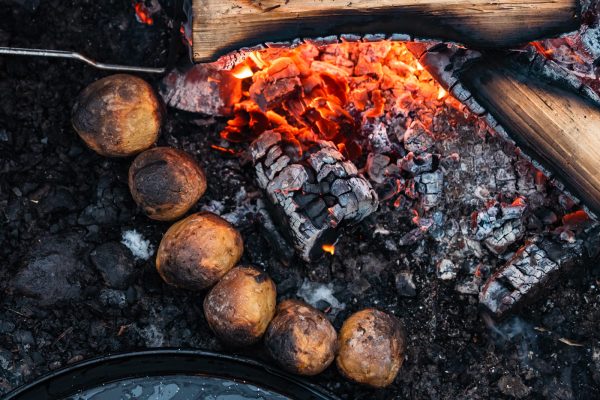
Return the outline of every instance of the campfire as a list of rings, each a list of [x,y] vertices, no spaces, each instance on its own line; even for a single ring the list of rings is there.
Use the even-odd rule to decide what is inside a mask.
[[[173,17],[161,1],[133,2],[128,15],[137,30],[170,32],[182,56],[165,76],[87,75],[79,95],[69,89],[72,128],[78,135],[61,156],[61,169],[78,162],[87,171],[102,171],[88,184],[93,200],[60,201],[73,191],[46,186],[27,189],[14,182],[12,192],[27,204],[0,199],[18,211],[5,211],[8,229],[30,221],[34,234],[18,236],[21,259],[0,276],[6,281],[0,333],[9,314],[30,331],[41,314],[61,317],[76,304],[86,304],[78,317],[84,325],[92,322],[116,343],[131,341],[133,347],[198,347],[259,357],[289,373],[306,376],[349,399],[354,393],[411,396],[411,377],[425,369],[424,356],[456,359],[480,352],[480,346],[514,346],[516,355],[532,337],[577,351],[587,338],[553,321],[584,317],[558,314],[586,305],[598,283],[581,282],[576,302],[558,307],[561,297],[552,288],[569,291],[576,284],[560,282],[579,273],[598,258],[600,183],[597,178],[600,119],[598,3],[561,0],[522,8],[520,2],[507,0],[504,13],[484,0],[467,13],[458,1],[445,5],[376,5],[363,1],[341,6],[336,2],[215,2],[187,1],[188,22]],[[548,382],[520,372],[538,370],[523,357],[514,355],[520,371],[484,379],[498,383],[489,393],[518,397],[546,389]],[[64,216],[64,222],[41,229],[23,207],[40,207],[39,218]],[[455,382],[467,369],[463,358],[446,367]],[[433,396],[434,378],[421,378],[428,388],[414,389],[419,397]],[[0,375],[0,390],[29,378],[21,372],[12,381]],[[51,347],[82,328],[64,328]],[[102,343],[80,358],[113,349]],[[445,342],[457,345],[459,354],[451,357],[444,348]],[[465,392],[467,384],[452,383],[452,393]],[[551,317],[535,317],[537,308],[553,313]],[[27,329],[12,323],[11,336]],[[44,311],[27,313],[34,303]],[[14,357],[29,350],[13,348]],[[584,385],[597,387],[596,376]],[[115,320],[107,331],[107,314]],[[5,357],[0,341],[0,366]],[[400,21],[406,29],[394,31]]]

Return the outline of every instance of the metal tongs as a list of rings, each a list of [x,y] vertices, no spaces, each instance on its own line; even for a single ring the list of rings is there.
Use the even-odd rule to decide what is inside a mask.
[[[130,66],[115,64],[104,63],[93,60],[86,56],[76,52],[68,51],[41,49],[18,48],[6,47],[0,47],[0,55],[34,56],[39,57],[47,57],[56,58],[75,59],[83,62],[96,68],[103,70],[126,72],[133,72],[144,73],[161,74],[165,73],[166,68],[161,68],[134,66]]]

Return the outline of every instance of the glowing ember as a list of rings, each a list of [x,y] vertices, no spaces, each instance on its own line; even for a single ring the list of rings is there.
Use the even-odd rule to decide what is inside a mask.
[[[153,25],[154,21],[150,14],[149,10],[147,8],[144,4],[143,2],[136,2],[138,3],[134,3],[134,7],[137,20],[141,23],[149,25]]]
[[[336,254],[335,253],[335,246],[333,245],[326,244],[322,246],[323,251],[332,255]]]
[[[236,156],[238,155],[238,152],[232,149],[216,145],[211,145],[211,148],[220,152]]]
[[[590,221],[590,216],[583,210],[579,210],[574,212],[564,215],[562,219],[563,225],[570,229],[577,229],[582,227],[582,226]]]
[[[553,51],[545,48],[540,42],[531,42],[530,45],[534,47],[538,52],[546,57],[546,58],[551,59],[552,59],[552,57]]]
[[[435,111],[448,106],[459,108],[460,104],[454,99],[436,82],[411,53],[403,42],[384,42],[374,43],[342,43],[318,47],[313,44],[304,44],[295,48],[273,48],[250,53],[245,61],[234,68],[232,75],[242,81],[242,98],[234,107],[234,115],[221,134],[223,138],[235,142],[251,141],[267,130],[274,130],[298,138],[301,144],[318,139],[331,140],[350,161],[358,159],[366,146],[372,127],[384,121],[401,117],[406,123],[405,130],[414,119],[420,121],[430,130]]]
[[[186,29],[183,24],[180,27],[180,35],[181,33],[183,43],[191,47],[193,44],[192,40]]]

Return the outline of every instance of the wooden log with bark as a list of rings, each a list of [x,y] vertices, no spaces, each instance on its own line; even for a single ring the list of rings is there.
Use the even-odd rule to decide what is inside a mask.
[[[193,0],[193,57],[196,62],[211,62],[221,56],[243,48],[273,42],[344,35],[380,35],[384,38],[399,34],[405,34],[399,38],[407,40],[407,34],[419,38],[429,38],[457,42],[473,47],[507,47],[558,34],[575,30],[580,26],[581,10],[581,0],[378,0],[357,0],[351,1],[337,0]]]

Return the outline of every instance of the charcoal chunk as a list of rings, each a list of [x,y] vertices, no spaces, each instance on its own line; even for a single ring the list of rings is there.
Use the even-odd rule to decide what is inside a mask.
[[[101,275],[104,282],[108,287],[116,289],[126,289],[129,285],[135,273],[134,262],[131,252],[124,246],[120,243],[114,242],[109,242],[99,246],[90,253],[90,258],[93,264]]]

